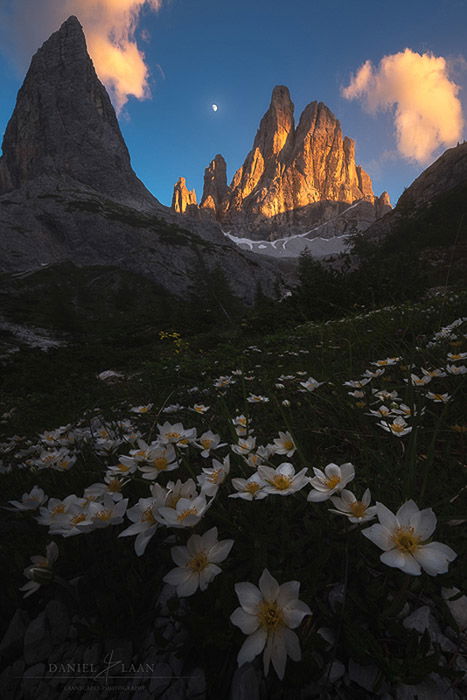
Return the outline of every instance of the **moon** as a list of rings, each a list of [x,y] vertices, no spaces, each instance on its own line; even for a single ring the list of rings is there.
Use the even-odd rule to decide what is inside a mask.
[[[212,104],[211,107],[212,111],[217,112],[218,110],[218,105],[216,104]]]

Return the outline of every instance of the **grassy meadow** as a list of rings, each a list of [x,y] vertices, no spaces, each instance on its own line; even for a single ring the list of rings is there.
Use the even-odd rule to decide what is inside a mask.
[[[456,689],[463,676],[458,626],[449,599],[466,593],[466,487],[464,458],[467,427],[464,413],[467,354],[465,307],[466,293],[456,288],[414,300],[352,309],[312,321],[280,312],[266,320],[267,308],[233,319],[222,328],[195,328],[187,335],[174,323],[137,329],[130,312],[113,333],[103,328],[49,352],[22,348],[5,363],[1,401],[2,570],[10,573],[3,586],[2,617],[4,629],[16,607],[37,613],[50,599],[60,599],[81,621],[79,633],[83,643],[125,635],[135,642],[151,627],[158,642],[205,669],[211,698],[226,697],[237,664],[250,660],[265,675],[268,697],[283,697],[315,682],[323,697],[375,697],[381,688],[418,683],[435,672]],[[173,586],[168,603],[172,617],[187,633],[169,641],[156,625],[164,579]],[[425,605],[444,636],[411,628],[405,621]],[[370,691],[352,680],[351,664],[374,670]],[[119,375],[97,377],[108,369]]]

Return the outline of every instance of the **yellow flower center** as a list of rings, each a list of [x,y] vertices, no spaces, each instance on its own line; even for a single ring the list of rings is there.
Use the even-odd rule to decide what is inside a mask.
[[[279,490],[285,490],[290,487],[293,478],[280,474],[273,477],[273,478],[269,483]]]
[[[168,507],[175,508],[177,503],[181,497],[180,495],[175,494],[171,494],[167,497],[166,502],[166,506]]]
[[[398,528],[393,535],[392,539],[396,547],[399,551],[412,553],[417,550],[420,544],[421,540],[414,532],[413,528]]]
[[[71,524],[75,525],[85,520],[86,520],[86,515],[85,517],[84,513],[79,513],[70,520]]]
[[[165,437],[170,440],[178,440],[181,436],[181,434],[177,432],[170,432],[166,433]]]
[[[330,477],[326,480],[325,485],[330,489],[332,489],[336,487],[341,481],[341,477],[339,475],[335,475],[331,477]]]
[[[153,460],[153,465],[157,470],[162,471],[166,469],[168,465],[168,461],[167,458],[163,457],[158,457]]]
[[[264,601],[260,603],[258,611],[258,618],[261,627],[266,628],[267,633],[274,632],[279,628],[284,626],[284,621],[282,611],[276,601]]]
[[[206,449],[210,449],[211,445],[213,444],[213,440],[205,438],[205,439],[200,440],[200,442],[203,448]]]
[[[63,504],[59,504],[52,509],[51,513],[54,515],[65,512],[65,507]]]
[[[70,461],[65,459],[65,460],[60,461],[57,466],[61,469],[62,469],[66,470],[69,466],[70,465]]]
[[[130,467],[121,463],[120,462],[117,466],[117,469],[122,472],[127,472],[130,468]]]
[[[364,408],[366,406],[366,402],[364,401],[359,401],[354,405],[358,408]]]
[[[100,437],[105,439],[109,437],[109,434],[107,430],[103,429],[102,429],[98,431],[99,438]]]
[[[287,450],[287,451],[291,450],[295,448],[295,445],[293,441],[291,440],[285,440],[283,443],[283,448]]]
[[[356,501],[350,505],[350,509],[353,515],[358,518],[363,517],[365,513],[367,508],[366,507],[361,501]]]
[[[252,494],[253,495],[257,493],[261,488],[260,484],[254,481],[247,483],[244,488],[245,491]]]
[[[107,509],[103,509],[103,510],[97,512],[94,517],[99,520],[101,521],[105,521],[109,520],[112,516],[112,511]]]
[[[211,482],[217,484],[219,480],[221,470],[215,470],[208,475],[207,480]]]
[[[399,424],[393,423],[390,426],[391,430],[396,433],[404,432],[405,426]]]
[[[151,507],[148,507],[147,509],[143,511],[142,518],[142,522],[148,522],[152,524],[154,524],[158,521],[156,521]]]
[[[113,492],[111,493],[116,493],[120,492],[122,487],[122,483],[118,479],[114,478],[109,481],[109,482],[107,486],[108,491]]]
[[[205,553],[204,552],[200,552],[191,559],[187,564],[190,569],[195,572],[200,572],[205,569],[209,562]]]
[[[186,510],[182,512],[177,516],[177,520],[181,522],[185,520],[189,515],[197,515],[197,511],[195,507]]]

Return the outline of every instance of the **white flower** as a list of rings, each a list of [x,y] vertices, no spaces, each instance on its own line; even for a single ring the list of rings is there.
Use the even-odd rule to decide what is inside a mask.
[[[388,566],[398,568],[409,575],[420,575],[423,568],[431,576],[447,572],[449,563],[458,556],[449,546],[438,542],[426,543],[435,530],[437,520],[435,514],[430,507],[420,511],[413,500],[409,500],[401,506],[395,515],[383,504],[377,502],[376,506],[379,523],[364,530],[362,534],[385,551],[380,556],[380,560]]]
[[[7,510],[15,510],[22,511],[35,510],[41,506],[46,502],[48,497],[41,488],[40,489],[36,484],[29,493],[24,493],[20,501],[12,500],[8,502],[15,507]]]
[[[151,402],[150,404],[137,406],[130,408],[130,412],[137,414],[145,414],[151,411],[153,405]]]
[[[262,480],[266,482],[264,489],[265,493],[282,495],[283,496],[294,493],[301,489],[309,483],[309,478],[305,476],[307,467],[296,473],[292,464],[288,463],[283,463],[275,469],[267,466],[258,466],[258,473]]]
[[[130,480],[122,480],[120,479],[112,473],[105,475],[104,483],[98,482],[91,485],[84,490],[84,498],[95,501],[103,499],[104,494],[108,493],[114,501],[118,501],[122,499],[123,496],[121,492],[122,487]]]
[[[265,568],[259,580],[259,588],[250,582],[236,583],[235,588],[240,604],[230,617],[231,622],[240,628],[244,635],[248,635],[239,652],[237,659],[239,666],[251,661],[263,651],[264,674],[267,676],[271,660],[279,679],[284,677],[287,655],[296,662],[301,660],[301,652],[298,637],[292,630],[300,625],[304,617],[311,614],[309,607],[298,598],[300,583],[296,581],[289,581],[280,585]]]
[[[184,482],[179,479],[175,482],[169,481],[166,486],[166,500],[164,505],[171,508],[175,508],[178,501],[182,498],[191,500],[198,496],[196,484],[191,478]],[[155,496],[159,494],[158,486],[155,484],[150,486],[151,493]]]
[[[209,457],[210,451],[226,445],[228,443],[220,443],[220,435],[215,434],[211,431],[206,431],[198,438],[195,444],[202,449],[201,456],[205,458]]]
[[[346,463],[340,466],[330,462],[325,468],[323,473],[321,469],[313,468],[316,477],[310,479],[310,483],[313,488],[308,495],[307,500],[314,502],[321,502],[329,499],[332,495],[341,490],[354,478],[355,474],[354,466],[350,463]]]
[[[203,493],[193,499],[179,498],[173,508],[165,506],[160,508],[156,518],[161,524],[171,527],[181,528],[186,527],[192,527],[199,522],[209,506]]]
[[[446,372],[441,369],[437,369],[427,370],[423,368],[421,368],[421,370],[424,375],[432,377],[432,378],[437,377],[445,377],[447,376]]]
[[[221,483],[223,483],[230,470],[230,459],[229,456],[224,458],[223,463],[213,458],[212,468],[202,468],[203,473],[196,478],[201,488],[201,493],[211,497],[215,495]]]
[[[393,410],[389,408],[384,405],[382,405],[376,410],[370,410],[368,414],[366,415],[371,415],[375,416],[379,418],[384,417],[382,418],[387,417],[391,415],[392,411]]]
[[[237,416],[231,421],[235,428],[236,434],[240,437],[245,437],[248,433],[248,419],[243,415]]]
[[[164,413],[173,413],[181,411],[184,407],[182,405],[178,404],[172,404],[162,409],[163,414]]]
[[[447,358],[449,361],[453,362],[462,360],[467,359],[467,352],[464,352],[460,353],[448,353]]]
[[[368,521],[372,519],[376,516],[376,506],[369,507],[371,496],[370,490],[366,488],[361,501],[357,500],[354,494],[350,490],[343,489],[338,496],[332,496],[330,500],[336,508],[328,511],[338,514],[344,515],[353,523],[360,523]]]
[[[195,404],[190,410],[200,414],[204,414],[207,413],[210,408],[210,406],[206,406],[202,404]]]
[[[186,429],[183,427],[182,423],[172,424],[166,422],[162,425],[158,425],[160,443],[168,444],[167,443],[175,444],[179,447],[186,447],[191,442],[196,439],[196,428]]]
[[[216,388],[225,388],[230,385],[235,384],[235,380],[230,376],[221,376],[217,379],[216,379],[213,385]]]
[[[432,377],[429,375],[425,374],[421,377],[419,377],[415,374],[411,373],[410,378],[411,379],[404,379],[405,383],[409,383],[413,386],[421,386],[425,385],[431,381]]]
[[[236,445],[231,445],[231,448],[234,453],[241,455],[247,455],[255,449],[256,443],[256,437],[249,437],[244,439],[240,439]]]
[[[279,438],[276,438],[273,440],[274,446],[273,450],[275,454],[284,455],[288,457],[292,456],[296,450],[296,446],[292,437],[289,432],[283,432],[279,431]]]
[[[266,482],[262,480],[258,473],[255,473],[246,480],[242,478],[236,478],[232,479],[232,484],[238,493],[229,494],[229,498],[239,498],[250,501],[255,500],[261,500],[267,497],[267,493],[262,489],[266,484]]]
[[[269,402],[269,398],[262,395],[257,395],[250,393],[248,397],[247,396],[247,401],[250,403],[265,403]]]
[[[356,389],[360,389],[371,381],[371,379],[367,377],[359,380],[351,380],[344,382],[344,386],[349,386],[352,388]]]
[[[59,552],[56,543],[52,541],[47,545],[46,552],[46,556],[36,555],[31,557],[32,564],[28,567],[24,569],[24,575],[30,580],[18,590],[25,591],[24,598],[30,595],[40,588],[41,585],[52,581],[53,577],[53,565],[58,557]]]
[[[157,479],[161,473],[171,471],[177,469],[179,465],[173,445],[169,443],[164,445],[151,446],[146,452],[145,457],[146,464],[138,466],[144,479],[152,480]]]
[[[119,537],[137,535],[135,541],[135,552],[139,557],[143,554],[150,540],[154,534],[159,524],[155,518],[155,514],[160,506],[164,505],[166,493],[162,488],[158,497],[148,498],[140,498],[138,502],[132,507],[127,510],[126,515],[133,524],[118,534]]]
[[[77,525],[78,529],[87,532],[96,529],[100,529],[123,522],[123,518],[128,503],[128,499],[123,499],[115,503],[110,494],[106,493],[102,503],[94,502],[90,502],[87,510],[86,519]]]
[[[217,564],[225,560],[229,554],[234,543],[232,539],[217,541],[218,529],[214,527],[202,535],[192,535],[188,540],[186,546],[176,546],[171,549],[171,556],[177,567],[173,569],[164,576],[163,581],[176,587],[178,597],[188,597],[195,593],[198,588],[203,592],[209,584],[222,570]]]
[[[369,363],[371,364],[378,367],[384,367],[393,365],[398,364],[396,363],[400,361],[400,357],[391,357],[393,358],[388,358]]]
[[[448,403],[451,398],[451,396],[447,393],[441,394],[437,393],[427,392],[426,396],[431,400],[434,402],[443,403]]]
[[[306,391],[311,392],[312,392],[317,388],[323,384],[323,382],[319,382],[315,379],[312,377],[308,377],[307,381],[301,382],[300,381],[300,386],[303,386]],[[296,373],[299,374],[299,372]]]
[[[467,373],[467,367],[463,365],[458,365],[458,366],[450,364],[446,365],[446,370],[449,374],[454,375],[462,375],[466,373]]]
[[[377,425],[382,428],[386,431],[391,433],[399,437],[402,437],[410,433],[412,429],[406,422],[403,418],[399,416],[391,423],[384,421],[379,422]]]

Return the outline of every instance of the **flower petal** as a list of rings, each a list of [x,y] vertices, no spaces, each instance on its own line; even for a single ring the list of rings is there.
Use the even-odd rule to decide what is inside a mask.
[[[384,504],[377,502],[376,505],[378,518],[382,526],[388,530],[391,531],[400,526],[396,517]]]
[[[279,592],[279,585],[277,581],[270,573],[268,569],[264,569],[262,574],[259,580],[259,589],[263,595],[265,600],[272,601],[276,600],[277,596]]]
[[[301,661],[301,651],[298,637],[296,633],[288,629],[283,629],[283,634],[287,655],[294,661]]]
[[[412,517],[419,513],[419,509],[413,500],[409,500],[402,505],[396,513],[396,517],[401,527],[409,527],[412,521]]]
[[[362,531],[362,534],[370,540],[379,547],[385,551],[391,550],[394,546],[392,539],[391,532],[387,528],[379,524],[375,524],[370,527]]]
[[[258,629],[259,625],[259,621],[257,615],[253,615],[246,612],[240,606],[230,615],[230,621],[235,625],[239,627],[243,634],[250,635]]]
[[[287,658],[287,655],[283,630],[278,630],[273,636],[272,641],[271,660],[274,668],[280,680],[282,680],[284,676]]]
[[[264,629],[260,628],[251,635],[247,637],[239,651],[237,658],[238,664],[240,666],[247,662],[252,661],[256,656],[262,652],[266,641],[267,635]]]
[[[245,611],[251,614],[256,614],[258,605],[263,598],[263,597],[259,589],[253,584],[249,582],[241,582],[234,585],[240,604]]]
[[[410,519],[410,524],[414,529],[417,535],[425,542],[433,533],[436,527],[437,519],[432,509],[431,508],[427,508],[412,515]]]
[[[208,556],[208,561],[218,563],[223,561],[226,559],[230,552],[235,541],[230,539],[228,540],[223,540],[215,544],[209,549]]]
[[[433,576],[438,574],[447,573],[449,562],[453,561],[457,556],[456,552],[446,545],[438,542],[433,542],[420,547],[415,551],[413,555],[416,560],[428,574]]]
[[[385,552],[380,556],[380,560],[387,565],[391,567],[398,568],[404,572],[411,575],[421,575],[421,570],[420,566],[416,561],[411,554],[402,552],[394,548],[393,550]]]

